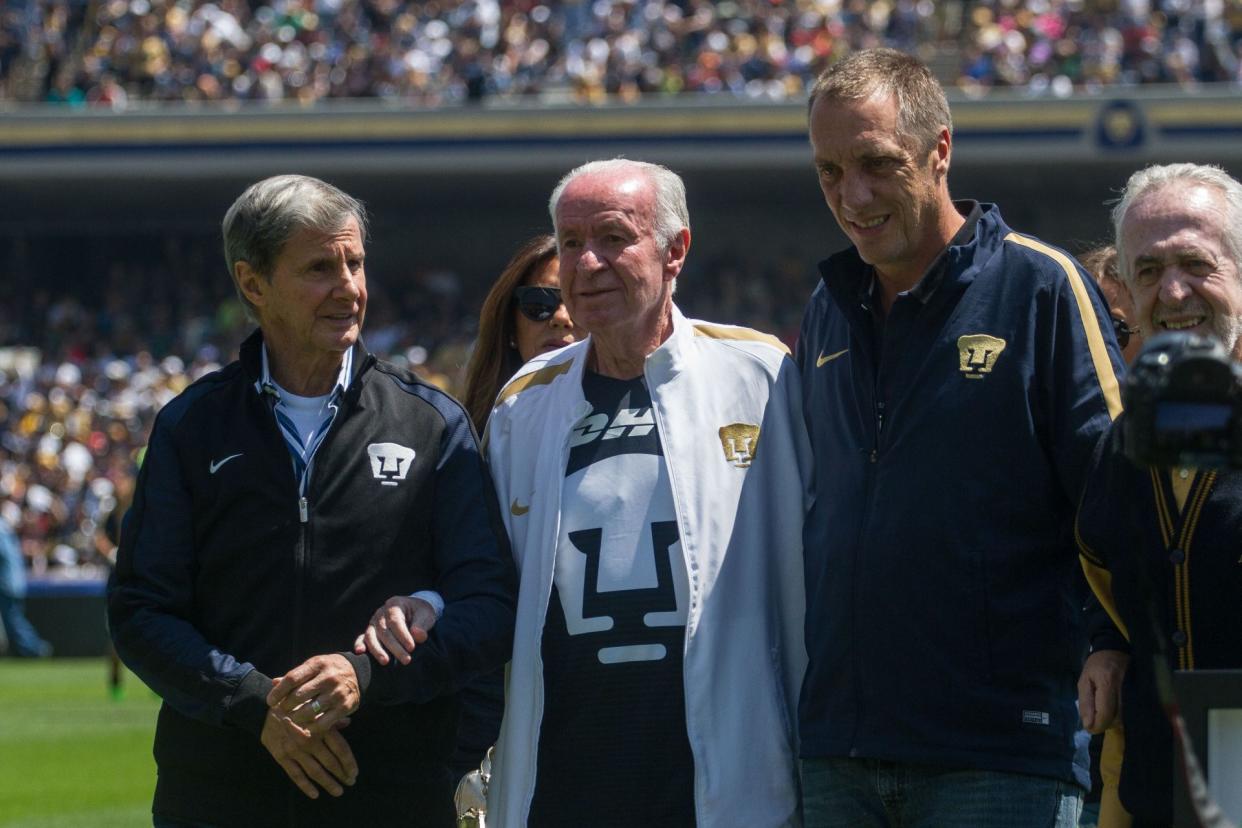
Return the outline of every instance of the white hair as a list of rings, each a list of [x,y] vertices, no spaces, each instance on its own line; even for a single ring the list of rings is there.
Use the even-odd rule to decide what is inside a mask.
[[[1242,264],[1242,184],[1218,166],[1188,163],[1149,166],[1132,174],[1112,210],[1112,216],[1119,271],[1123,279],[1130,282],[1132,267],[1123,245],[1122,228],[1128,212],[1139,199],[1157,190],[1180,186],[1206,186],[1218,190],[1223,196],[1226,206],[1225,224],[1224,228],[1226,245],[1235,262]]]
[[[680,176],[666,167],[652,163],[621,158],[588,162],[573,169],[562,178],[552,192],[549,202],[549,210],[558,240],[556,208],[565,188],[578,177],[591,174],[617,172],[640,172],[650,181],[655,192],[655,211],[653,231],[666,250],[683,229],[689,230],[690,225],[685,186]]]

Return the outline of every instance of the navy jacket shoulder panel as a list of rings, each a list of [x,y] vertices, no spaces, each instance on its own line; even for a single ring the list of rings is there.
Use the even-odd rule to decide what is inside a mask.
[[[217,371],[205,375],[191,384],[163,407],[157,415],[157,419],[168,427],[176,427],[190,412],[194,406],[215,392],[228,388],[241,370],[239,363],[234,362]]]
[[[469,416],[462,404],[448,393],[407,372],[403,372],[394,366],[383,361],[377,361],[375,366],[377,371],[387,377],[403,392],[414,397],[427,405],[438,415],[452,439],[463,439],[468,435],[477,442]]]

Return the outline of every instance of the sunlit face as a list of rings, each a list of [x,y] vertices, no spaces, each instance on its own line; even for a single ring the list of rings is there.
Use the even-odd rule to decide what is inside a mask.
[[[367,298],[364,264],[365,253],[359,224],[352,216],[340,230],[329,234],[303,227],[289,237],[275,261],[270,278],[264,278],[244,262],[238,264],[239,282],[247,297],[256,307],[265,341],[270,349],[292,363],[314,362],[340,355],[357,341],[363,324]]]
[[[1150,334],[1178,330],[1216,337],[1236,359],[1242,357],[1242,274],[1226,239],[1228,216],[1224,196],[1214,187],[1192,184],[1164,186],[1141,197],[1128,210],[1121,228],[1122,250],[1127,260],[1126,274],[1141,326]]]
[[[561,283],[564,299],[575,322],[596,336],[608,337],[656,327],[671,302],[671,283],[681,270],[688,244],[688,234],[681,235],[667,249],[654,232],[655,196],[653,184],[639,171],[615,171],[581,175],[569,183],[560,196],[556,208]]]
[[[943,247],[941,210],[948,193],[943,179],[948,173],[950,146],[946,129],[934,148],[926,152],[913,148],[910,141],[902,139],[897,126],[898,105],[896,97],[876,95],[863,100],[816,100],[810,116],[810,137],[820,188],[834,217],[863,259],[886,277],[907,282],[919,278]]]
[[[575,341],[580,335],[563,302],[548,319],[542,322],[530,320],[515,307],[512,311],[514,315],[515,335],[515,344],[523,363],[538,355],[558,349]],[[559,261],[554,257],[545,263],[522,284],[529,286],[560,288]]]

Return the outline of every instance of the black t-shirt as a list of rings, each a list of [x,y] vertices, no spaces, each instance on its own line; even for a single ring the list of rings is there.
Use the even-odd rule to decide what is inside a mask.
[[[623,382],[588,372],[582,385],[593,410],[574,427],[564,483],[554,582],[542,639],[545,699],[539,745],[536,788],[528,824],[534,828],[553,826],[694,826],[693,761],[686,732],[682,671],[688,586],[668,475],[649,395],[641,378]]]

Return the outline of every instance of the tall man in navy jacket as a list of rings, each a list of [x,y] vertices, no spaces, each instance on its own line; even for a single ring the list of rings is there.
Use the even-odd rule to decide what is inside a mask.
[[[153,749],[159,770],[153,806],[155,825],[415,825],[448,828],[455,824],[449,763],[456,736],[456,688],[469,678],[507,661],[512,639],[516,582],[490,484],[468,417],[452,398],[366,353],[360,338],[366,308],[365,215],[360,203],[331,185],[306,176],[279,176],[256,183],[238,198],[224,219],[225,254],[239,295],[259,322],[259,330],[242,345],[239,360],[195,383],[162,410],[154,426],[107,597],[115,648],[128,665],[163,698]],[[407,666],[380,667],[351,650],[372,612],[391,592],[421,592],[448,605]]]
[[[798,349],[806,415],[818,471],[816,499],[805,526],[808,671],[799,703],[806,825],[1074,825],[1080,808],[1080,772],[1074,767],[1075,689],[1082,635],[1075,605],[1077,566],[1071,535],[1074,508],[1092,446],[1120,409],[1116,372],[1121,362],[1098,289],[1064,252],[1008,228],[995,205],[951,200],[947,183],[952,147],[952,124],[943,91],[922,63],[897,51],[875,50],[852,54],[822,75],[810,95],[809,122],[815,168],[827,204],[853,246],[821,263],[822,279],[806,311]]]

